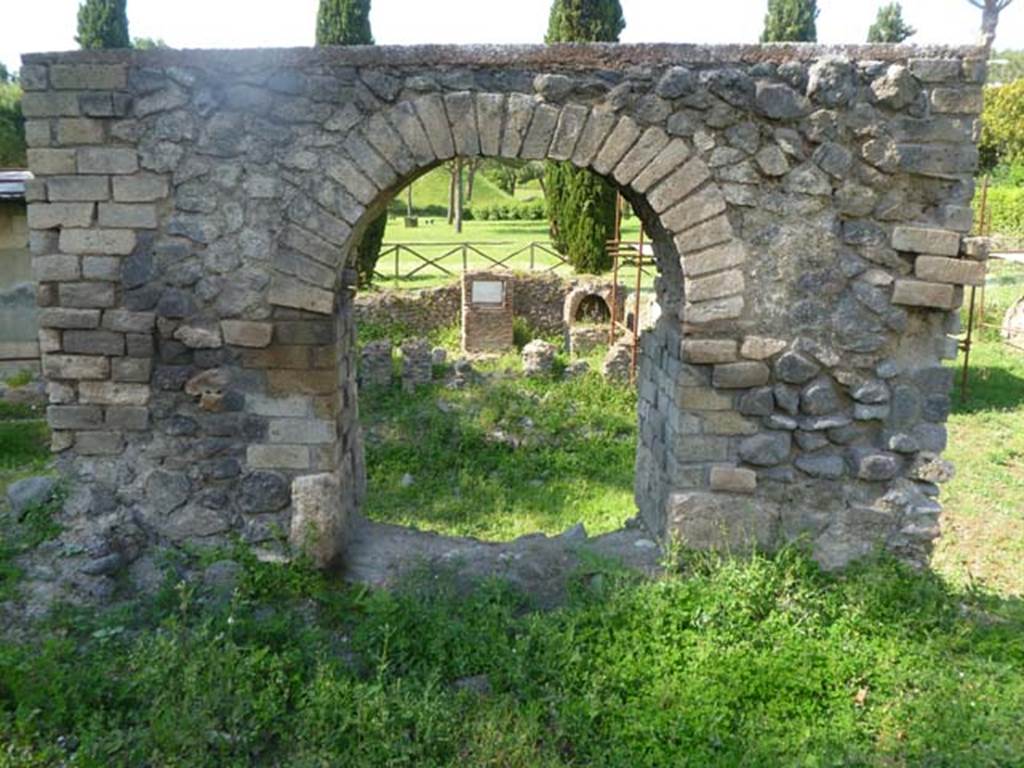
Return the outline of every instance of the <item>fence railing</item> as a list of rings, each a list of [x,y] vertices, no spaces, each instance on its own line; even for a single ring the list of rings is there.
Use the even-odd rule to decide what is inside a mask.
[[[472,269],[518,270],[552,272],[571,268],[569,262],[548,242],[535,241],[524,244],[514,241],[495,241],[491,242],[428,242],[383,244],[375,273],[379,279],[399,281],[430,277],[453,277]]]
[[[487,242],[432,242],[386,243],[382,245],[375,273],[377,280],[399,282],[436,278],[455,277],[471,269],[513,270],[554,273],[572,270],[571,263],[548,241],[534,241],[524,244],[519,241],[491,241]],[[608,241],[607,248],[611,259],[617,258],[623,266],[635,267],[639,263],[641,274],[646,278],[653,277],[650,244],[626,241]]]

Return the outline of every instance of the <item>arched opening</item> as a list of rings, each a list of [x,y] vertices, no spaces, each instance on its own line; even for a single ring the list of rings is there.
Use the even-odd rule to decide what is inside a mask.
[[[653,442],[643,448],[643,421],[655,406],[638,395],[654,368],[679,348],[678,314],[682,299],[681,274],[667,281],[656,276],[679,271],[678,250],[645,199],[606,176],[629,199],[636,235],[657,256],[643,267],[639,283],[645,307],[670,302],[668,311],[642,313],[644,318],[666,318],[659,335],[652,325],[639,334],[640,351],[633,355],[633,337],[624,320],[632,317],[637,268],[625,261],[616,286],[611,272],[595,276],[567,273],[557,278],[516,268],[520,265],[486,263],[495,274],[507,275],[515,309],[515,348],[487,357],[465,354],[459,346],[462,318],[456,314],[454,325],[437,324],[438,304],[457,309],[461,297],[459,279],[422,289],[393,290],[387,277],[371,294],[345,291],[338,306],[339,370],[355,376],[356,386],[341,389],[359,398],[358,461],[352,466],[366,473],[365,494],[359,501],[360,511],[371,521],[440,533],[500,541],[538,533],[554,536],[584,529],[591,535],[614,532],[638,515],[637,498],[647,499],[657,483],[652,463],[636,458],[660,450]],[[356,242],[369,221],[399,201],[409,210],[407,187],[442,164],[434,163],[402,176],[368,206],[349,242]],[[523,369],[521,349],[537,338],[555,347],[553,369],[532,378]],[[617,355],[625,364],[605,371],[606,359]],[[419,222],[410,231],[417,238],[433,223]],[[475,274],[472,263],[459,265],[458,275]],[[405,222],[394,216],[388,223],[402,233]],[[613,303],[617,324],[614,336],[610,334]],[[628,369],[634,363],[640,370],[632,382]],[[545,326],[538,318],[553,316],[553,324]],[[649,428],[648,440],[662,440]],[[532,278],[543,278],[541,291]]]
[[[589,294],[581,300],[575,312],[574,321],[581,324],[603,325],[610,322],[611,316],[611,309],[607,301],[602,297],[596,294]]]

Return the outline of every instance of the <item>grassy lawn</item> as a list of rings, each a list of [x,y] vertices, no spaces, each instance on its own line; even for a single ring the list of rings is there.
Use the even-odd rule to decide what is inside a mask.
[[[945,533],[931,571],[916,572],[884,559],[829,577],[795,549],[770,557],[730,558],[685,554],[657,581],[640,580],[608,563],[592,562],[577,573],[568,605],[543,614],[505,583],[484,583],[468,595],[443,576],[416,576],[391,593],[346,586],[297,565],[260,564],[244,549],[184,554],[167,562],[165,587],[153,598],[96,612],[64,605],[31,636],[0,641],[0,766],[501,766],[505,767],[786,766],[1018,766],[1024,764],[1024,457],[1024,359],[990,338],[976,345],[969,400],[951,417],[949,457],[958,464],[959,476],[943,490]],[[502,538],[537,529],[555,533],[582,519],[592,533],[615,527],[631,514],[634,395],[595,376],[526,382],[501,375],[517,361],[510,356],[487,363],[491,383],[457,390],[431,386],[408,398],[387,390],[362,397],[373,517],[446,531]],[[43,467],[42,430],[32,412],[14,409],[0,419],[0,445],[10,477]],[[54,534],[44,509],[17,526],[0,509],[0,602],[18,583],[11,559],[18,548]],[[223,592],[180,577],[184,563],[200,569],[224,557],[241,564],[238,582]]]
[[[367,515],[373,519],[456,535],[505,540],[533,532],[557,534],[582,520],[591,534],[616,530],[634,513],[633,480],[636,445],[636,394],[628,387],[606,382],[599,373],[600,355],[591,360],[591,373],[571,381],[522,379],[516,354],[477,367],[491,377],[485,382],[454,391],[439,386],[425,387],[411,397],[397,388],[363,393],[360,403],[368,465]]]

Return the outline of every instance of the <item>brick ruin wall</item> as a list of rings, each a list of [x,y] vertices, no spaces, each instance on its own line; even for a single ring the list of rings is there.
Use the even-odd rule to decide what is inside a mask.
[[[237,534],[261,551],[275,551],[292,518],[293,490],[310,474],[329,473],[347,511],[358,510],[366,486],[356,408],[352,271],[345,259],[364,227],[406,181],[454,155],[571,161],[615,182],[640,214],[656,251],[660,318],[642,342],[636,496],[643,521],[659,537],[679,536],[690,546],[770,547],[801,536],[825,566],[838,567],[879,547],[922,562],[938,532],[938,485],[950,470],[937,456],[945,447],[952,372],[941,361],[954,355],[962,285],[980,280],[982,254],[969,238],[984,55],[980,49],[782,46],[599,46],[323,49],[318,50],[90,52],[26,55],[21,77],[31,171],[29,218],[54,450],[76,487],[70,531],[89,541],[60,566],[79,590],[94,588],[112,551],[140,573],[154,544],[221,542]]]

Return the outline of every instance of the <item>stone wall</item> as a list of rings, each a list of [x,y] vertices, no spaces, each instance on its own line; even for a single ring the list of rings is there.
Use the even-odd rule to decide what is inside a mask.
[[[357,510],[366,487],[355,401],[351,245],[407,179],[456,155],[572,161],[615,182],[643,220],[657,259],[660,318],[643,340],[636,493],[643,519],[656,534],[699,546],[770,546],[804,536],[820,561],[834,568],[881,546],[920,562],[938,532],[937,485],[949,472],[936,455],[945,445],[951,375],[941,359],[952,356],[962,285],[980,279],[979,253],[968,240],[985,51],[969,48],[758,46],[433,47],[212,52],[104,51],[26,56],[22,76],[33,182],[29,210],[55,450],[67,472],[86,482],[101,503],[78,523],[109,550],[122,542],[217,541],[236,532],[260,548],[278,547],[275,529],[289,526],[294,478],[333,472],[347,509]]]
[[[427,335],[435,331],[455,326],[460,322],[461,304],[461,284],[456,281],[437,287],[413,290],[393,290],[385,287],[379,291],[367,292],[357,295],[353,308],[355,323],[383,326],[397,326],[415,335]],[[545,334],[556,334],[564,330],[561,315],[565,294],[576,284],[576,278],[561,278],[551,274],[515,272],[514,315],[524,319],[534,328]]]

